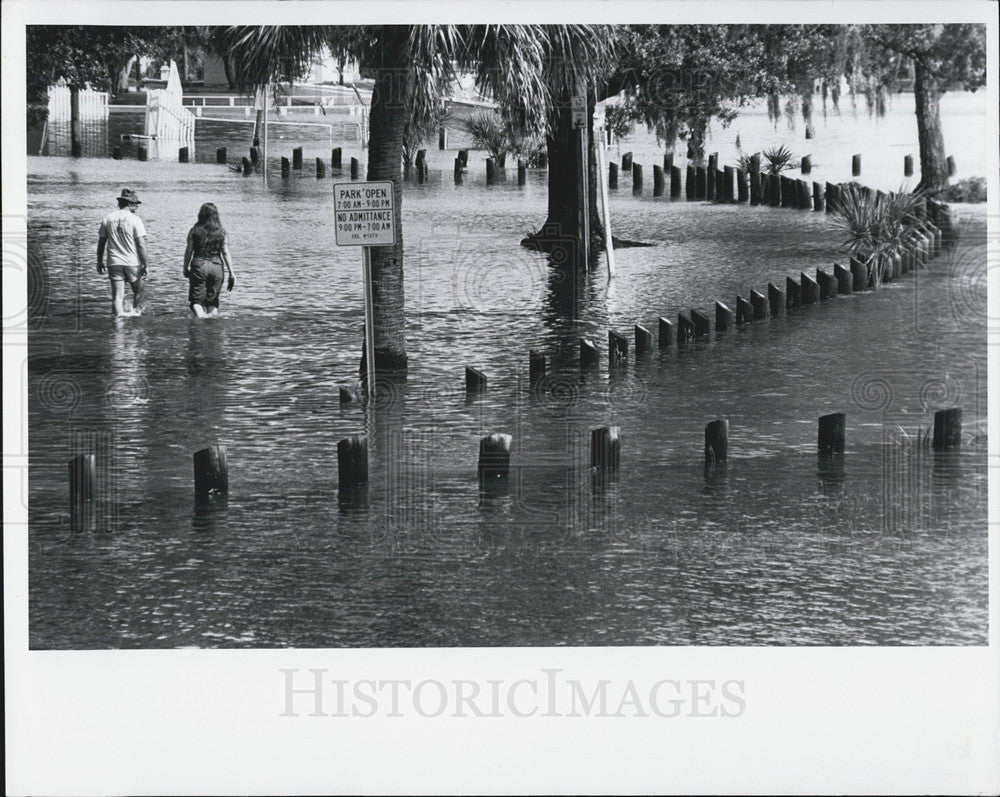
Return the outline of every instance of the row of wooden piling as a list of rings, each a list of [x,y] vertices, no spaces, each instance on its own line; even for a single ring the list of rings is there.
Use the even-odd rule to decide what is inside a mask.
[[[337,443],[338,489],[343,497],[365,489],[369,479],[368,437],[360,433],[341,440]],[[225,495],[229,490],[228,459],[226,446],[213,445],[193,453],[195,498],[203,501],[214,494]],[[506,433],[493,433],[480,439],[477,473],[480,485],[485,488],[507,479],[509,475],[513,436]],[[79,454],[68,461],[71,518],[75,521],[85,515],[95,499],[97,479],[97,460],[95,454]],[[607,426],[590,430],[590,468],[600,471],[612,472],[619,470],[621,453],[620,426]],[[841,412],[821,416],[818,422],[818,453],[822,455],[844,454],[846,444],[846,414]],[[932,446],[936,451],[960,447],[962,410],[958,407],[935,411]],[[713,466],[728,459],[728,420],[720,418],[706,423],[704,437],[704,458],[706,466]]]

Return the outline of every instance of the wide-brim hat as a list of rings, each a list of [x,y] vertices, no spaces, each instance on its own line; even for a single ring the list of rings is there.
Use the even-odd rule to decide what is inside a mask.
[[[130,189],[123,189],[120,196],[118,197],[119,201],[124,201],[135,205],[142,204],[135,191]]]

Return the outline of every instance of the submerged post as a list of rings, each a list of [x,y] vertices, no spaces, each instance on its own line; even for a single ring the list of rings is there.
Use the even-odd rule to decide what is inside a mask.
[[[750,182],[750,205],[760,205],[762,201],[761,168],[761,158],[760,153],[755,153],[750,160],[750,172],[749,176]]]
[[[181,163],[189,163],[189,147],[185,146],[178,149],[178,161]]]
[[[351,180],[355,180],[359,179],[360,175],[360,163],[358,159],[353,156],[350,161],[350,174]]]
[[[252,164],[249,158],[245,156],[243,156],[241,161],[242,173],[245,176],[249,176],[252,172],[253,169]]]
[[[909,177],[913,175],[913,162],[914,164],[913,156],[908,154],[909,155],[904,156],[904,176]]]
[[[487,386],[487,377],[483,372],[471,367],[465,367],[465,382],[467,395],[484,392]]]
[[[673,344],[673,325],[671,321],[661,316],[658,320],[658,344],[659,348],[666,348]]]
[[[754,311],[751,303],[746,300],[741,296],[737,294],[735,306],[735,323],[738,325],[746,324],[753,320]],[[718,330],[718,321],[717,328]]]
[[[224,494],[228,492],[228,475],[226,446],[212,445],[207,448],[195,452],[193,456],[195,490],[196,496],[206,496],[213,492]]]
[[[68,461],[69,479],[69,493],[71,512],[79,509],[85,502],[93,500],[95,496],[96,474],[96,454],[79,454]]]
[[[653,349],[653,335],[651,331],[644,327],[637,324],[634,328],[635,350],[637,358],[649,352]]]
[[[608,168],[608,185],[609,189],[618,189],[619,166],[615,163],[609,163]]]
[[[707,424],[705,428],[705,443],[704,452],[706,465],[711,465],[726,460],[728,451],[728,421],[724,419],[717,419]]]
[[[642,165],[633,163],[632,166],[632,190],[633,194],[641,194],[643,187],[643,174]]]
[[[774,317],[780,315],[781,309],[786,306],[785,295],[779,288],[772,283],[768,283],[768,302],[771,316]]]
[[[681,172],[680,168],[676,166],[672,166],[670,169],[670,195],[673,200],[681,196],[682,186]]]
[[[693,322],[681,313],[678,313],[678,322],[677,337],[678,343],[686,342],[692,339],[695,335],[695,328]]]
[[[804,155],[801,160],[800,168],[801,174],[806,175],[810,174],[812,165],[811,162],[811,155]]]
[[[518,186],[523,186],[526,182],[526,175],[527,165],[525,159],[519,158],[517,162],[517,180]]]
[[[801,286],[797,281],[790,277],[786,277],[786,309],[793,309],[801,306]]]
[[[338,465],[338,478],[339,490],[343,492],[353,490],[368,483],[368,443],[366,435],[354,435],[339,441],[337,445]]]
[[[802,305],[817,303],[820,299],[820,288],[818,282],[806,273],[800,272],[801,298]]]
[[[860,176],[861,172],[861,154],[854,154],[852,157],[852,176]]]
[[[491,158],[487,158],[485,162],[487,184],[492,184],[496,178],[496,170],[495,161]]]
[[[227,164],[227,147],[221,147],[217,149],[216,156],[216,164]]]
[[[477,471],[481,486],[488,486],[489,483],[507,479],[509,474],[512,440],[512,435],[503,433],[495,433],[481,438]]]
[[[852,293],[853,285],[853,277],[850,270],[836,263],[834,265],[834,274],[837,281],[837,285],[838,293],[846,295]]]
[[[609,330],[608,334],[609,356],[609,366],[623,365],[627,362],[628,340],[623,336],[613,331]]]
[[[591,467],[601,470],[618,470],[620,462],[620,443],[619,434],[620,428],[616,426],[610,426],[591,430]]]
[[[325,177],[326,170],[325,163],[323,159],[319,157],[315,158],[316,170],[316,177],[320,179]]]
[[[961,426],[962,412],[961,408],[951,408],[936,411],[934,415],[933,446],[934,450],[942,450],[961,446]]]
[[[665,180],[663,168],[658,165],[653,165],[653,196],[656,197],[662,196],[664,192]]]
[[[734,311],[721,301],[716,301],[715,308],[715,316],[716,332],[722,332],[727,331],[732,327],[734,318]]]
[[[303,167],[303,147],[297,147],[292,149],[292,168],[300,171]]]
[[[826,415],[819,418],[818,425],[818,450],[820,454],[844,454],[846,437],[846,413],[840,412]]]
[[[342,147],[334,147],[331,152],[331,168],[335,170],[342,170]]]
[[[599,361],[599,355],[596,346],[590,341],[586,339],[581,339],[580,344],[580,367],[585,368],[592,367],[598,365]]]
[[[544,377],[546,373],[546,359],[545,355],[535,350],[529,350],[529,384],[534,385]]]
[[[752,289],[750,292],[750,303],[752,310],[752,316],[753,320],[764,320],[769,314],[769,298],[762,293]]]
[[[281,157],[281,177],[286,178],[290,176],[290,163],[287,157]]]

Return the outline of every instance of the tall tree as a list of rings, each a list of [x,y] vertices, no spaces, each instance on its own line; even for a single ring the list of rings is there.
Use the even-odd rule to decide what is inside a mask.
[[[375,79],[369,115],[370,129],[367,178],[393,181],[397,240],[392,246],[372,247],[371,257],[374,307],[374,359],[378,372],[405,373],[407,366],[403,279],[402,164],[406,127],[432,117],[443,90],[452,82],[458,69],[474,71],[481,88],[491,90],[503,105],[522,114],[529,125],[539,110],[547,107],[550,90],[543,73],[547,44],[564,25],[553,31],[540,26],[485,25],[479,26],[379,26],[298,27],[294,26],[232,27],[216,31],[215,48],[228,54],[240,86],[251,90],[302,69],[325,45],[336,58],[356,59],[361,67],[373,71]]]
[[[918,189],[931,193],[942,189],[948,185],[948,169],[940,118],[940,97],[944,93],[955,88],[974,91],[986,83],[986,29],[984,25],[970,24],[919,24],[915,25],[866,25],[865,33],[873,47],[907,58],[913,63],[915,107],[920,154],[921,178]]]

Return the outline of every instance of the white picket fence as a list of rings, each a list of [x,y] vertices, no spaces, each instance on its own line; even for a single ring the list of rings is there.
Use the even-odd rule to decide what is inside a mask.
[[[108,93],[82,88],[79,92],[80,118],[85,121],[107,119],[109,98]],[[71,118],[71,92],[69,86],[57,84],[48,87],[48,119],[52,122],[69,122]]]
[[[147,92],[147,100],[145,124],[145,134],[159,141],[169,141],[190,142],[194,140],[195,116],[182,106],[179,94],[165,90],[152,90]]]

